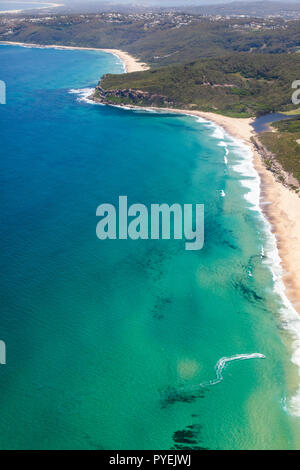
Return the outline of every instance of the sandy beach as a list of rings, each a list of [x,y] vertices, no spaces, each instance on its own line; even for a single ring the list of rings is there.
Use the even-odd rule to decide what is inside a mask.
[[[279,254],[282,261],[283,273],[283,280],[286,290],[286,294],[299,314],[300,315],[300,220],[300,199],[297,194],[288,189],[275,179],[272,173],[266,169],[261,157],[251,141],[251,137],[255,135],[252,125],[254,118],[233,118],[213,113],[191,110],[167,108],[149,108],[157,111],[198,116],[211,121],[222,127],[231,135],[241,140],[251,147],[254,157],[253,162],[261,180],[261,190],[260,199],[262,211],[270,222],[273,232],[276,237]],[[121,50],[78,47],[54,45],[43,45],[2,41],[0,44],[62,49],[78,50],[98,50],[116,55],[123,61],[126,72],[131,72],[145,70],[149,68],[146,64],[140,62],[129,54]],[[125,105],[127,107],[138,108],[138,107]]]
[[[251,146],[254,157],[253,163],[261,179],[261,186],[260,201],[263,212],[271,224],[272,230],[276,237],[279,254],[282,262],[283,271],[283,280],[286,290],[286,294],[296,310],[300,315],[300,220],[299,216],[300,212],[300,199],[298,195],[277,181],[272,173],[266,169],[261,157],[250,140],[255,133],[251,125],[254,119],[248,119],[232,118],[208,113],[192,112],[192,113],[215,122],[226,129],[228,133],[242,140],[246,143]]]
[[[141,62],[126,52],[120,50],[112,49],[99,49],[105,52],[110,53],[115,55],[119,57],[123,62],[125,67],[125,70],[127,73],[141,71],[150,69],[148,68],[150,67],[146,64]]]
[[[300,220],[299,216],[300,212],[300,197],[294,192],[290,190],[277,181],[271,172],[267,170],[260,156],[250,138],[256,134],[251,124],[254,122],[254,118],[233,118],[208,112],[195,111],[181,109],[165,108],[148,108],[153,110],[181,114],[198,116],[211,121],[222,127],[232,136],[241,140],[252,148],[253,156],[253,164],[260,177],[261,182],[260,189],[260,203],[262,211],[271,225],[272,231],[276,238],[279,255],[281,259],[283,274],[282,278],[285,286],[285,293],[295,309],[300,314]]]
[[[228,133],[242,140],[251,147],[254,156],[253,163],[261,179],[260,200],[261,208],[271,225],[272,229],[277,241],[277,245],[283,268],[283,280],[286,290],[286,295],[292,303],[296,311],[300,314],[300,220],[299,216],[300,212],[300,198],[296,193],[277,181],[271,171],[267,170],[263,161],[250,139],[255,133],[251,125],[254,119],[247,119],[233,118],[217,115],[210,113],[196,113],[198,115],[213,121],[226,129]]]
[[[26,47],[39,48],[51,49],[64,50],[87,50],[100,51],[111,54],[115,55],[123,62],[125,70],[127,73],[145,70],[149,69],[148,65],[141,62],[126,52],[116,49],[97,48],[85,47],[78,47],[58,45],[44,45],[33,43],[28,43],[5,41],[0,41],[0,45],[10,45]]]
[[[31,2],[31,1],[27,3],[33,4],[40,5],[35,8],[32,8],[32,10],[38,9],[38,10],[51,8],[55,8],[64,6],[64,4],[52,3],[45,3],[44,5],[46,6],[40,6],[44,3],[35,2]],[[6,10],[0,11],[0,14],[18,14],[26,10],[19,9],[15,9],[13,10]],[[17,2],[16,3],[20,4],[24,3],[25,4],[28,2]],[[12,6],[14,3],[15,2],[12,2]]]

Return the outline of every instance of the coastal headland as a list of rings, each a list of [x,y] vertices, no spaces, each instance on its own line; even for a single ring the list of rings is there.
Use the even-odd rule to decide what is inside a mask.
[[[254,118],[235,118],[209,112],[205,112],[194,110],[163,107],[140,107],[133,105],[125,104],[126,109],[130,108],[135,109],[154,110],[158,112],[163,112],[196,116],[211,121],[225,129],[228,134],[242,141],[251,148],[253,156],[253,164],[260,178],[260,206],[263,213],[269,222],[273,234],[275,235],[282,268],[282,278],[285,288],[285,293],[296,311],[300,314],[300,222],[299,218],[300,210],[300,199],[298,195],[276,179],[274,174],[265,166],[263,155],[258,150],[253,141],[253,137],[257,137],[252,125],[255,120]],[[102,101],[101,98],[94,98],[95,101]],[[123,107],[119,103],[118,106]]]
[[[126,104],[126,108],[150,110],[201,117],[214,123],[224,128],[228,134],[242,141],[251,147],[253,155],[253,164],[260,177],[260,203],[262,211],[271,225],[271,229],[276,238],[278,250],[282,265],[282,276],[287,296],[292,303],[296,311],[300,314],[300,222],[299,218],[300,210],[300,197],[277,180],[274,175],[265,165],[263,157],[254,144],[252,139],[256,134],[252,126],[255,118],[234,118],[215,113],[186,109],[179,109],[164,107],[140,107]],[[44,45],[28,43],[1,41],[0,44],[28,47],[80,50],[96,50],[116,55],[123,62],[125,71],[129,73],[149,69],[148,65],[139,61],[128,53],[117,49],[105,49],[56,45]],[[94,101],[102,102],[103,100],[93,97]]]
[[[275,235],[279,254],[282,264],[282,279],[284,283],[287,296],[300,316],[300,221],[299,217],[300,211],[300,198],[296,193],[277,181],[273,173],[267,169],[264,163],[263,157],[258,151],[252,140],[256,134],[251,124],[254,122],[254,118],[234,118],[206,112],[185,110],[176,110],[167,108],[163,111],[197,116],[212,121],[223,128],[232,136],[243,141],[246,144],[251,147],[253,155],[253,164],[260,177],[260,206],[271,226],[272,233]]]

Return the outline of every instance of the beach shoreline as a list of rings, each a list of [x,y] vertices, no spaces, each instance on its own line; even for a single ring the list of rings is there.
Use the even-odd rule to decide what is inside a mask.
[[[297,194],[276,180],[272,172],[267,169],[251,138],[258,135],[251,125],[255,119],[253,118],[234,118],[212,113],[192,110],[168,108],[145,107],[141,107],[130,105],[125,105],[125,109],[135,109],[194,116],[213,122],[224,129],[229,135],[241,141],[250,148],[253,156],[253,165],[260,179],[260,208],[263,214],[270,226],[270,231],[275,238],[280,259],[281,271],[280,275],[284,286],[284,294],[290,302],[294,310],[300,315],[300,222],[299,218],[300,210],[300,199]]]
[[[251,125],[255,120],[252,118],[233,118],[212,113],[193,111],[186,110],[186,114],[190,114],[198,116],[211,121],[224,128],[230,135],[243,141],[246,145],[250,147],[253,155],[253,165],[259,176],[260,180],[260,208],[270,225],[271,230],[276,239],[276,243],[282,266],[282,278],[285,288],[285,294],[297,312],[300,316],[300,222],[299,218],[300,210],[300,199],[297,194],[276,180],[272,172],[267,169],[261,156],[250,139],[257,135]]]
[[[44,45],[33,43],[29,43],[6,41],[0,41],[0,45],[6,45],[26,47],[35,48],[50,49],[63,50],[74,50],[95,51],[99,51],[115,55],[120,59],[124,66],[125,72],[128,73],[145,70],[149,69],[148,65],[139,61],[131,55],[126,52],[122,51],[118,49],[96,48],[88,47],[72,46],[56,45],[55,44],[49,45]]]
[[[228,134],[241,140],[250,147],[253,155],[253,165],[260,178],[260,208],[270,225],[271,232],[275,237],[282,268],[282,278],[285,288],[285,294],[297,312],[300,316],[300,222],[299,218],[300,210],[300,198],[296,193],[275,179],[274,174],[266,168],[262,157],[255,147],[251,139],[254,136],[259,136],[250,125],[254,122],[254,118],[232,118],[211,113],[194,112],[196,115],[212,121],[224,128]]]
[[[49,3],[45,2],[45,6],[41,6],[34,8],[30,9],[32,10],[39,10],[52,8],[56,8],[64,6],[64,4],[54,3]],[[25,10],[21,8],[21,9],[10,10],[6,10],[0,11],[0,14],[18,14],[23,12],[26,11],[26,8]],[[28,2],[28,3],[33,4],[39,5],[43,5],[43,3],[35,2]],[[22,3],[26,4],[27,2],[12,2],[12,4],[15,3],[22,4]],[[27,10],[28,12],[29,10],[29,9]]]
[[[292,352],[291,361],[297,368],[300,377],[300,241],[300,197],[294,192],[275,179],[274,174],[266,168],[263,157],[257,150],[251,138],[258,135],[251,126],[255,118],[234,118],[207,112],[168,108],[149,108],[139,108],[145,110],[195,116],[214,123],[224,129],[228,135],[245,144],[251,151],[253,168],[257,175],[259,182],[259,209],[263,218],[268,239],[266,245],[266,251],[263,256],[270,268],[274,284],[274,290],[279,296],[281,300],[281,305],[278,310],[283,329],[287,330],[291,336],[291,348]],[[300,416],[300,389],[298,383],[294,389],[288,409],[288,412],[296,416]],[[137,108],[139,107],[125,105],[125,108]]]
[[[209,112],[204,112],[195,110],[151,107],[140,107],[132,105],[117,105],[121,108],[160,112],[195,116],[213,122],[224,129],[231,136],[238,139],[250,147],[253,155],[253,165],[260,178],[260,208],[270,225],[271,232],[275,236],[282,267],[282,279],[285,289],[285,293],[296,311],[300,316],[300,272],[299,268],[300,262],[300,221],[298,217],[300,210],[300,197],[277,181],[274,176],[265,166],[262,158],[251,140],[252,137],[257,135],[252,126],[255,118],[235,118]],[[26,47],[51,48],[66,50],[91,50],[100,51],[116,55],[123,62],[125,71],[129,73],[136,71],[145,70],[149,68],[146,64],[140,62],[129,54],[121,50],[57,45],[44,45],[18,42],[0,41],[0,44]],[[88,101],[92,99],[97,102],[92,96]]]

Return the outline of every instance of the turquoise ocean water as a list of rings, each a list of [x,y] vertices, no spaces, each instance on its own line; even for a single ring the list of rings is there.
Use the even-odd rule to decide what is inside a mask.
[[[0,367],[0,449],[165,449],[176,448],[243,449],[300,449],[300,422],[297,392],[299,383],[296,342],[297,317],[282,298],[277,255],[273,240],[258,207],[258,178],[252,167],[250,151],[213,124],[193,117],[133,111],[90,104],[83,99],[103,73],[123,71],[117,57],[94,51],[73,51],[0,46],[0,78],[7,84],[7,104],[0,106],[1,159],[0,164],[1,200],[1,288],[0,337],[7,345],[7,364]],[[117,204],[119,195],[127,195],[130,203],[205,203],[205,246],[200,252],[185,251],[183,241],[99,241],[96,236],[96,207],[104,202]],[[256,356],[243,360],[244,354],[260,354],[266,357]],[[217,363],[223,357],[236,359]]]

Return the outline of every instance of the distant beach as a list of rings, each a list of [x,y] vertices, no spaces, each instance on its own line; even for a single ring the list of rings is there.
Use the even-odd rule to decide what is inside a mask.
[[[104,52],[113,54],[119,57],[119,59],[123,62],[126,73],[141,71],[150,69],[148,65],[142,62],[141,62],[126,52],[120,50],[112,49],[97,49]]]
[[[141,62],[126,52],[116,49],[97,48],[83,47],[66,46],[60,45],[42,45],[34,43],[13,42],[9,41],[0,41],[0,45],[9,45],[26,47],[52,49],[52,48],[60,50],[87,50],[100,51],[112,54],[116,56],[123,62],[125,71],[128,73],[133,72],[145,70],[149,69],[148,65]]]
[[[11,3],[12,7],[16,4],[19,5],[24,4],[24,7],[27,6],[27,8],[12,9],[6,10],[0,10],[0,14],[13,14],[20,13],[27,10],[32,9],[30,10],[38,9],[42,9],[55,8],[64,6],[64,4],[53,3],[49,3],[29,2],[23,2],[19,1],[21,2],[0,2],[0,6],[1,8],[1,3]],[[34,6],[32,7],[28,7],[32,5]]]

